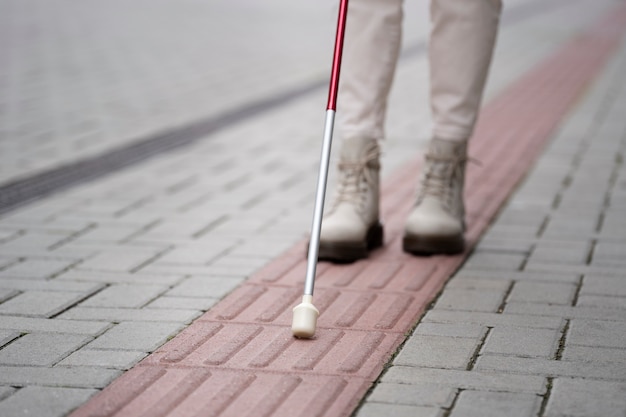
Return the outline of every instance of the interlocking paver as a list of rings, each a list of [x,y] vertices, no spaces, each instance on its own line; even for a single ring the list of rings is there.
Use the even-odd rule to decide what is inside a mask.
[[[35,415],[43,417],[60,417],[66,415],[93,395],[97,390],[92,389],[70,388],[54,388],[48,387],[28,386],[18,390],[4,401],[0,402],[0,414],[7,416],[30,415]]]
[[[441,309],[446,309],[463,310],[475,312],[496,312],[504,301],[508,289],[468,288],[452,288],[442,295],[437,301],[437,307]]]
[[[588,362],[600,362],[621,363],[626,362],[626,351],[623,347],[615,348],[610,348],[594,346],[578,346],[569,344],[563,349],[562,359],[566,360]]]
[[[128,350],[149,352],[161,345],[171,336],[177,333],[183,326],[177,323],[126,322],[124,322],[114,326],[87,346],[88,349],[105,349]]]
[[[29,291],[25,291],[0,305],[0,315],[10,315],[34,317],[50,317],[55,316],[69,307],[76,304],[89,295],[89,293],[63,292]]]
[[[542,329],[537,329],[522,327],[495,326],[489,333],[481,350],[481,353],[492,354],[513,355],[527,357],[541,357],[548,358],[553,357],[557,349],[561,334],[560,330]]]
[[[84,320],[89,321],[126,322],[124,321],[167,322],[188,323],[199,315],[200,311],[189,309],[132,309],[128,308],[124,309],[112,308],[80,307],[75,307],[57,316],[58,318],[69,321],[80,321]]]
[[[393,404],[367,403],[361,407],[356,415],[359,417],[374,417],[384,415],[392,415],[400,417],[438,417],[444,415],[444,411],[437,407],[420,406],[399,404]]]
[[[24,366],[28,365],[41,366],[52,366],[69,354],[88,343],[92,338],[81,335],[77,335],[58,333],[53,334],[31,333],[12,341],[10,345],[4,347],[0,353],[0,365]]]
[[[499,325],[513,326],[535,328],[558,329],[562,326],[563,320],[561,317],[546,317],[535,315],[509,314],[474,312],[434,309],[427,312],[423,318],[421,323],[464,323],[479,324],[488,327],[493,327]]]
[[[553,391],[546,408],[546,416],[552,417],[569,416],[592,417],[609,416],[613,417],[623,416],[626,411],[626,385],[622,383],[616,383],[583,379],[557,378],[554,382]]]
[[[509,373],[484,372],[479,370],[475,371],[419,368],[400,366],[391,367],[383,378],[383,382],[407,384],[425,384],[455,388],[495,391],[505,391],[529,393],[544,394],[546,390],[545,379],[538,376],[516,375]]]
[[[107,307],[130,308],[137,308],[143,306],[168,290],[167,286],[144,285],[114,284],[104,289],[80,304],[82,307]]]
[[[404,344],[403,348],[399,355],[394,359],[394,365],[405,366],[417,366],[430,368],[449,369],[466,369],[480,343],[480,338],[469,338],[415,335],[408,342]]]
[[[0,366],[0,385],[24,386],[33,384],[52,387],[91,388],[103,388],[109,384],[122,373],[120,371],[93,367],[75,367],[71,368],[55,367],[50,368],[46,367],[24,366]]]
[[[553,360],[537,358],[529,358],[493,355],[484,354],[478,358],[475,369],[484,372],[489,372],[506,374],[533,375],[544,378],[549,376],[554,377],[560,376],[585,378],[618,381],[622,381],[626,380],[626,370],[621,367],[617,367],[613,364],[601,362],[595,363],[573,361]]]
[[[556,305],[552,305],[533,303],[524,303],[512,302],[507,304],[504,310],[504,314],[519,315],[517,314],[534,315],[549,317],[557,317],[567,319],[611,320],[619,321],[621,322],[626,321],[626,312],[622,309],[607,308],[606,306],[596,306],[590,307],[582,306],[576,307]]]
[[[444,387],[428,385],[382,382],[376,385],[376,388],[368,398],[368,401],[374,403],[398,404],[403,405],[450,407],[456,395],[456,389]]]
[[[237,278],[229,276],[221,276],[217,274],[211,276],[193,276],[186,279],[174,288],[167,292],[165,295],[177,297],[204,297],[221,298],[228,293],[235,287],[243,281],[243,278]]]
[[[31,258],[19,263],[12,265],[0,272],[0,277],[12,277],[24,279],[48,279],[57,275],[72,266],[73,262],[50,259],[41,259]]]
[[[57,366],[77,367],[75,366],[96,367],[124,370],[128,369],[145,357],[147,353],[143,351],[117,350],[91,349],[86,347],[76,351],[58,363]]]
[[[626,322],[623,321],[617,322],[597,320],[582,320],[574,319],[572,321],[567,339],[567,343],[575,345],[623,348],[626,344]]]
[[[508,297],[508,301],[537,303],[571,305],[578,289],[578,285],[574,284],[551,283],[535,282],[516,282]]]
[[[103,252],[84,262],[79,266],[80,269],[89,270],[116,271],[119,272],[131,272],[163,254],[167,250],[163,250],[134,247],[123,248]]]
[[[483,270],[480,269],[472,270],[461,269],[455,276],[455,280],[461,280],[465,278],[496,279],[516,282],[516,286],[524,282],[531,282],[566,283],[579,284],[581,280],[581,273],[573,272],[552,273],[536,271],[505,271]]]
[[[576,304],[578,306],[600,307],[609,308],[615,308],[619,309],[624,307],[624,299],[620,296],[610,296],[588,295],[579,295]]]
[[[529,417],[537,415],[540,408],[542,398],[538,395],[519,393],[493,392],[486,392],[467,390],[460,393],[450,417],[488,417],[492,416]]]

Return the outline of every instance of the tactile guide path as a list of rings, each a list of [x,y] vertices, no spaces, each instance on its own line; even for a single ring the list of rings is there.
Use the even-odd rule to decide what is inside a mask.
[[[396,172],[383,185],[383,218],[386,233],[385,248],[373,253],[368,260],[340,266],[323,263],[319,264],[314,304],[322,311],[314,340],[295,340],[290,333],[291,309],[300,301],[305,271],[305,241],[269,264],[171,341],[126,373],[71,416],[193,416],[280,417],[350,416],[429,303],[468,254],[452,257],[412,257],[401,252],[402,226],[413,202],[415,182],[420,168],[418,161]],[[485,107],[471,145],[470,154],[480,160],[480,166],[469,164],[466,195],[469,249],[473,246],[515,186],[523,177],[560,121],[611,55],[626,28],[626,6],[620,5],[607,17],[559,50]]]

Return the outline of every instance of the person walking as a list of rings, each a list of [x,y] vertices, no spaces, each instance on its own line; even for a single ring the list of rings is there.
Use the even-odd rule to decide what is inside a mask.
[[[403,239],[403,250],[416,255],[453,254],[463,252],[465,230],[463,194],[468,141],[472,133],[478,114],[496,39],[502,6],[501,0],[431,0],[430,9],[432,27],[429,42],[430,102],[434,125],[420,180],[416,203],[406,221]],[[369,251],[383,244],[383,229],[379,215],[380,142],[384,137],[384,126],[388,97],[400,51],[403,14],[403,0],[350,0],[349,19],[346,29],[342,74],[339,93],[343,118],[339,127],[341,141],[335,199],[323,217],[318,259],[340,262],[350,262],[367,257]]]

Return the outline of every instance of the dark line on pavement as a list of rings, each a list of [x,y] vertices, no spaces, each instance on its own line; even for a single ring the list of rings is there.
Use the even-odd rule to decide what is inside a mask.
[[[20,179],[0,186],[0,215],[28,203],[80,184],[99,178],[113,172],[130,166],[162,153],[197,142],[218,131],[247,119],[279,107],[320,89],[327,87],[328,81],[320,79],[264,99],[258,100],[231,111],[195,122],[183,127],[172,129],[157,133],[97,156],[90,157]],[[504,10],[502,24],[511,25],[556,8],[571,4],[572,0],[554,0],[550,2],[538,0]],[[425,42],[421,41],[405,47],[400,59],[408,59],[425,54],[428,50]]]

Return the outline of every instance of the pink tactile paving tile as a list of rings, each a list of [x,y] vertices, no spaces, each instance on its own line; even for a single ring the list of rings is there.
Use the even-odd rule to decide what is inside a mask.
[[[256,370],[249,372],[234,372],[219,370],[161,367],[156,366],[134,373],[129,372],[116,381],[116,385],[109,388],[107,394],[112,401],[104,403],[90,402],[77,411],[73,415],[96,416],[119,416],[158,417],[162,416],[199,417],[224,416],[232,417],[285,415],[306,417],[323,415],[331,411],[335,415],[347,415],[358,403],[359,393],[368,388],[364,379],[322,375],[304,375],[262,372]],[[146,382],[136,389],[132,389],[141,378]]]
[[[113,383],[76,412],[72,416],[349,416],[428,304],[466,256],[417,258],[401,253],[401,238],[403,222],[411,206],[420,165],[417,159],[390,176],[383,186],[383,217],[386,229],[385,248],[373,252],[369,259],[349,265],[319,264],[315,303],[321,311],[316,337],[311,340],[294,340],[290,332],[291,308],[300,301],[305,269],[305,240],[270,263],[179,335]],[[481,166],[469,165],[467,186],[468,252],[516,185],[523,177],[562,118],[607,60],[626,29],[626,4],[617,8],[605,19],[565,46],[487,105],[482,114],[469,153],[480,159]]]

